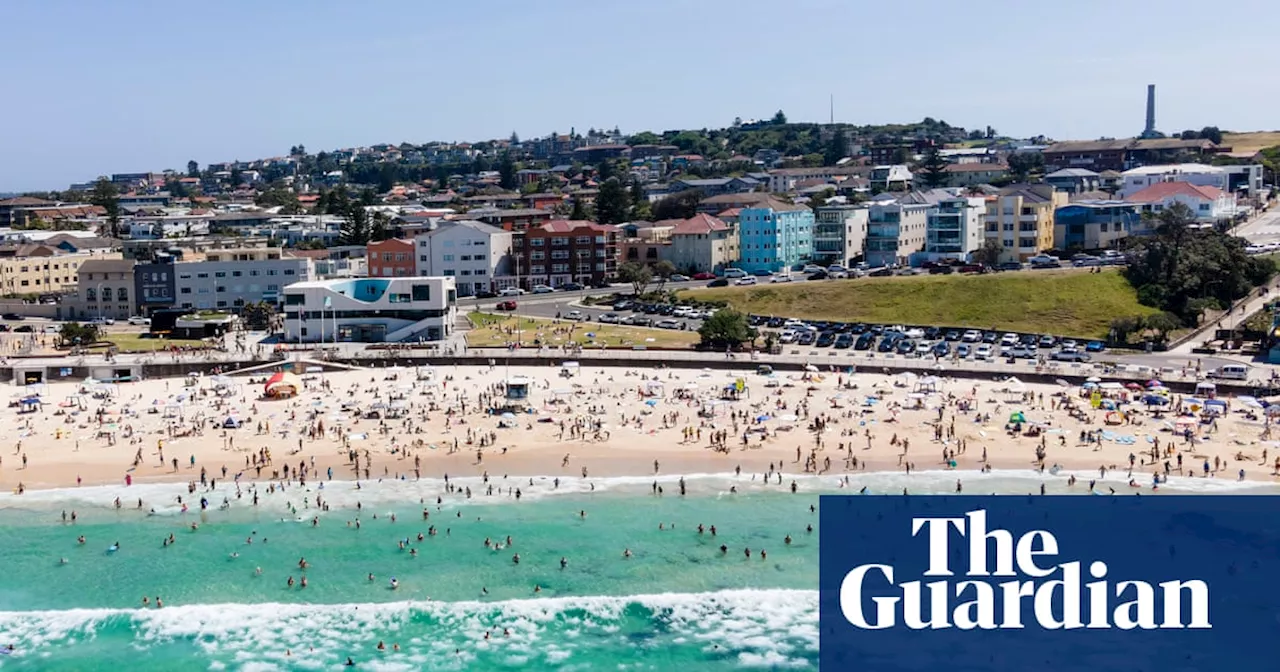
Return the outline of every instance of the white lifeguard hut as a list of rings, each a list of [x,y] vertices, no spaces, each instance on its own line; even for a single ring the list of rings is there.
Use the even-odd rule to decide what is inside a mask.
[[[518,376],[509,378],[505,382],[505,389],[504,400],[507,407],[526,407],[530,402],[530,395],[532,384],[531,379]]]

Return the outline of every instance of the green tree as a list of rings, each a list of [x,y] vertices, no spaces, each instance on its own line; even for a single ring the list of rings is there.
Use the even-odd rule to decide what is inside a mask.
[[[973,254],[974,261],[988,266],[996,266],[999,262],[1000,258],[1003,253],[1004,249],[999,240],[995,238],[987,238],[979,249],[975,250]]]
[[[100,334],[98,326],[94,324],[85,324],[74,322],[67,322],[62,324],[59,333],[61,344],[65,347],[80,346],[87,347],[97,342]]]
[[[233,188],[239,187],[243,181],[243,172],[237,167],[233,167],[230,173],[230,186]]]
[[[651,206],[642,186],[639,181],[633,181],[630,188],[630,194],[631,208],[628,219],[631,221],[648,221],[652,215]]]
[[[107,216],[111,237],[121,237],[120,224],[120,212],[118,198],[118,192],[115,185],[107,177],[100,177],[95,183],[90,196],[90,203],[103,208]]]
[[[390,236],[390,217],[384,212],[378,211],[373,214],[371,218],[370,229],[370,241],[380,241],[387,240]]]
[[[275,313],[273,305],[264,301],[247,304],[242,311],[242,317],[248,329],[258,331],[266,331],[271,330]]]
[[[771,119],[771,123],[774,125],[786,125],[788,122],[787,118],[783,111],[780,108]]]
[[[1208,126],[1201,129],[1198,134],[1200,138],[1207,139],[1216,144],[1222,144],[1222,132],[1217,126]]]
[[[676,274],[677,270],[674,264],[668,260],[660,260],[651,266],[653,275],[658,279],[658,283],[657,291],[661,292],[672,275]]]
[[[827,188],[822,191],[812,195],[808,202],[809,207],[815,209],[824,206],[828,200],[835,195],[835,188]]]
[[[588,220],[590,215],[589,213],[583,199],[578,196],[572,197],[572,209],[569,216],[569,220]]]
[[[948,182],[949,176],[946,170],[948,163],[941,155],[937,145],[933,145],[928,148],[918,169],[924,185],[930,188],[944,187]]]
[[[516,189],[516,177],[517,167],[509,152],[503,152],[499,168],[500,178],[500,185],[503,189],[508,191]]]
[[[746,314],[729,308],[723,308],[714,313],[711,317],[705,319],[698,330],[701,346],[715,350],[732,348],[736,349],[744,343],[754,340],[756,336],[755,331],[750,325]]]
[[[1038,152],[1014,152],[1007,157],[1010,172],[1016,182],[1026,182],[1032,173],[1043,170],[1044,164],[1043,155]]]
[[[1141,331],[1144,325],[1144,318],[1140,316],[1133,316],[1129,317],[1121,317],[1113,319],[1110,324],[1111,343],[1121,345],[1127,344],[1129,335]]]
[[[627,221],[631,205],[629,196],[626,189],[617,178],[610,178],[603,183],[596,198],[596,220],[603,224],[620,224]]]
[[[627,144],[632,146],[639,145],[653,145],[662,143],[662,137],[651,132],[645,131],[631,136],[626,140]]]
[[[187,162],[187,176],[190,177],[196,178],[200,177],[199,164],[195,160],[191,160]]]
[[[387,162],[380,165],[378,176],[378,183],[377,192],[381,194],[389,193],[393,189],[398,178],[398,170],[396,164]]]
[[[339,237],[340,245],[367,245],[371,238],[372,229],[368,212],[360,203],[350,203],[344,221],[340,228]]]
[[[179,180],[172,178],[168,178],[165,182],[165,191],[169,192],[172,197],[177,198],[185,198],[189,196],[187,188]]]
[[[1169,334],[1181,325],[1181,320],[1178,315],[1170,312],[1161,312],[1147,317],[1144,321],[1144,325],[1146,329],[1156,332],[1156,341],[1161,344],[1167,343]]]
[[[1194,325],[1205,310],[1215,307],[1222,308],[1250,294],[1254,288],[1266,284],[1276,273],[1275,264],[1266,258],[1252,256],[1247,253],[1244,240],[1211,228],[1195,228],[1196,214],[1182,204],[1175,204],[1145,222],[1147,226],[1154,229],[1154,235],[1133,239],[1125,275],[1142,303],[1176,315],[1188,326]]]
[[[692,189],[680,192],[662,199],[652,205],[652,216],[656,221],[671,219],[688,219],[697,214],[697,208],[703,195],[700,190]]]
[[[823,159],[824,165],[836,165],[839,161],[847,156],[849,143],[845,131],[842,127],[836,129],[830,142],[825,150]]]
[[[647,265],[636,262],[627,262],[618,267],[617,277],[620,281],[628,283],[632,285],[634,295],[638,297],[644,293],[653,278],[653,272]]]

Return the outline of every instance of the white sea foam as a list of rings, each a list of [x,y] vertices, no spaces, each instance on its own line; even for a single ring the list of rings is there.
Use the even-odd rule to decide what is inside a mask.
[[[387,651],[377,653],[378,670],[419,669],[424,666],[463,669],[478,655],[522,667],[557,667],[594,653],[597,646],[616,647],[622,652],[633,645],[617,629],[639,609],[648,626],[661,620],[665,638],[651,646],[668,646],[678,639],[693,639],[727,655],[737,655],[742,666],[782,667],[807,666],[818,648],[818,591],[780,590],[731,590],[708,593],[573,597],[485,602],[407,602],[322,605],[268,604],[226,604],[188,605],[148,610],[79,609],[60,611],[0,612],[0,641],[21,642],[22,655],[30,655],[77,640],[93,640],[127,625],[133,646],[146,647],[178,641],[193,642],[210,660],[242,669],[272,669],[278,666],[317,667],[343,661],[349,654],[369,661],[378,641],[386,641]],[[401,652],[391,652],[392,642],[400,642]]]
[[[441,497],[446,508],[466,501],[460,493],[469,487],[474,495],[470,503],[493,504],[516,501],[513,492],[519,488],[522,501],[597,493],[646,494],[655,482],[671,493],[683,477],[691,494],[728,494],[731,487],[741,493],[782,491],[794,481],[803,492],[830,494],[852,494],[864,490],[869,494],[945,494],[953,493],[955,481],[962,480],[966,494],[1025,494],[1038,492],[1042,483],[1050,493],[1085,492],[1079,483],[1074,489],[1066,487],[1067,476],[1073,473],[1082,481],[1096,480],[1100,491],[1112,486],[1118,492],[1129,492],[1128,478],[1123,470],[1111,470],[1106,478],[1094,479],[1096,472],[1062,470],[1058,475],[1028,469],[985,472],[968,470],[924,470],[907,474],[899,472],[849,473],[847,485],[841,485],[845,474],[783,474],[781,487],[776,476],[766,485],[761,474],[704,473],[594,478],[560,477],[557,485],[555,476],[515,477],[491,476],[487,484],[481,477],[451,478],[455,491],[448,494],[444,479],[361,481],[312,481],[305,488],[294,484],[268,495],[266,484],[256,485],[261,509],[283,511],[290,505],[297,507],[299,520],[308,519],[316,510],[304,510],[303,500],[320,496],[334,509],[354,508],[357,502],[375,512],[417,501],[432,505]],[[189,494],[185,483],[98,486],[27,491],[24,495],[0,492],[0,510],[110,508],[119,497],[125,510],[134,509],[139,498],[158,515],[178,515],[182,511],[178,498],[197,510],[200,497],[207,497],[211,509],[216,509],[226,497],[233,509],[251,506],[252,494],[246,483],[238,500],[233,482],[223,480],[217,490]],[[1193,494],[1280,494],[1280,485],[1220,478],[1171,477],[1160,489],[1174,493]],[[1137,472],[1134,477],[1142,486],[1149,486],[1149,476]],[[489,484],[494,486],[495,495],[485,495]]]

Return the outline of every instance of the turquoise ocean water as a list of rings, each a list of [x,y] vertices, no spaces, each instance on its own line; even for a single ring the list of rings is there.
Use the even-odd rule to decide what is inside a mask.
[[[189,495],[183,485],[89,488],[0,497],[0,526],[7,534],[0,583],[0,646],[15,645],[15,653],[0,657],[0,670],[336,669],[350,657],[363,670],[615,669],[815,669],[817,657],[818,514],[811,512],[821,494],[868,492],[883,494],[952,492],[956,477],[964,478],[966,492],[1022,494],[1038,491],[1067,492],[1064,479],[1037,474],[938,473],[856,476],[842,489],[836,477],[808,477],[766,486],[748,476],[687,476],[688,495],[681,498],[675,477],[661,478],[662,495],[653,495],[651,479],[565,480],[557,488],[549,478],[496,480],[493,494],[476,478],[455,483],[473,493],[446,492],[440,480],[355,485],[337,482],[268,493],[259,485],[260,504],[254,507],[247,487],[237,499],[233,487]],[[1193,479],[1165,489],[1174,492],[1276,492],[1275,488]],[[165,607],[142,606],[142,596],[163,599]],[[77,513],[76,523],[62,522],[62,511]],[[326,512],[314,506],[317,494],[330,506]],[[182,512],[179,495],[192,509]]]

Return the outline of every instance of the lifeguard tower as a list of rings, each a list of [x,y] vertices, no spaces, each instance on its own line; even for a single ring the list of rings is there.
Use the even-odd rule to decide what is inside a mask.
[[[524,409],[531,403],[530,396],[532,382],[530,378],[516,376],[509,378],[505,381],[504,405],[508,409]]]

